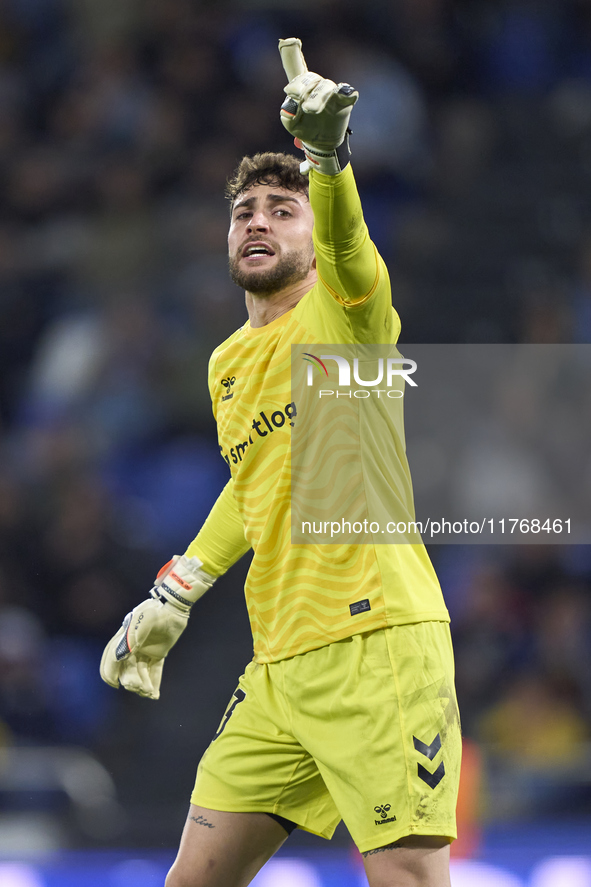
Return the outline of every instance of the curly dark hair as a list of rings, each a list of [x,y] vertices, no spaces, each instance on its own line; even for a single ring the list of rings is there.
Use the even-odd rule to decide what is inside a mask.
[[[309,190],[308,178],[300,173],[300,162],[295,156],[284,153],[264,152],[243,158],[226,185],[225,195],[230,202],[230,209],[232,209],[234,202],[239,195],[253,186],[261,184],[268,185],[276,185],[285,189],[307,195]]]

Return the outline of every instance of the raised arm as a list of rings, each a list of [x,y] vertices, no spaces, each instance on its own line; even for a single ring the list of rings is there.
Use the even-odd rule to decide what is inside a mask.
[[[314,215],[314,244],[321,295],[326,296],[323,306],[317,305],[317,310],[334,314],[335,304],[349,311],[340,320],[355,340],[365,342],[390,342],[399,330],[399,319],[392,309],[389,278],[386,267],[370,237],[363,216],[361,203],[349,161],[348,124],[353,106],[359,97],[357,91],[347,83],[335,83],[307,70],[301,50],[301,42],[294,37],[279,42],[283,64],[290,83],[284,88],[288,97],[281,107],[281,119],[284,126],[295,138],[296,145],[304,151],[306,158],[300,169],[310,176],[309,196]]]
[[[347,165],[343,171],[332,177],[315,172],[310,173],[310,200],[313,210],[315,223],[313,237],[319,278],[334,299],[342,305],[359,307],[373,296],[381,281],[383,308],[389,310],[391,302],[388,276],[384,263],[371,239],[363,217],[361,204],[351,167]]]

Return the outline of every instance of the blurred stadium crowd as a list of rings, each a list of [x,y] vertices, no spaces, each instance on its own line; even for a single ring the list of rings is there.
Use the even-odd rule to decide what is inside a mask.
[[[99,653],[125,613],[145,595],[159,566],[191,541],[227,476],[218,453],[205,382],[209,352],[246,319],[242,297],[226,276],[224,181],[244,153],[292,148],[277,118],[284,80],[276,48],[278,36],[299,35],[311,70],[354,84],[362,95],[354,114],[353,161],[371,233],[391,269],[394,303],[402,317],[403,342],[591,343],[591,3],[586,0],[382,0],[290,3],[188,0],[1,0],[0,13],[0,745],[88,745],[114,774],[129,820],[120,840],[176,843],[196,763],[251,652],[241,589],[244,565],[219,582],[168,664],[158,705],[110,690],[98,680]],[[451,612],[464,729],[489,755],[497,813],[591,810],[591,690],[591,552],[584,547],[432,547]]]

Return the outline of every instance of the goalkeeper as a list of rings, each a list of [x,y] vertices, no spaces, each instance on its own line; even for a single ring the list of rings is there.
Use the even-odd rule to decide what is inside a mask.
[[[164,659],[186,626],[194,602],[249,549],[254,553],[245,588],[255,652],[200,763],[179,853],[166,881],[167,887],[243,887],[297,827],[329,839],[342,818],[362,854],[370,886],[443,887],[449,884],[449,844],[456,835],[455,818],[461,743],[448,615],[437,579],[423,545],[292,545],[290,533],[290,430],[298,409],[291,399],[291,344],[345,343],[394,345],[401,327],[392,305],[387,271],[368,235],[348,156],[348,122],[358,94],[349,84],[336,84],[306,70],[298,39],[279,41],[288,83],[280,118],[305,156],[302,164],[291,155],[266,153],[243,158],[228,185],[232,216],[228,236],[230,275],[245,292],[249,321],[216,349],[210,361],[209,384],[221,450],[232,475],[194,541],[160,572],[150,598],[130,613],[102,656],[101,673],[106,682],[157,700]],[[409,477],[402,438],[396,444],[401,476]]]

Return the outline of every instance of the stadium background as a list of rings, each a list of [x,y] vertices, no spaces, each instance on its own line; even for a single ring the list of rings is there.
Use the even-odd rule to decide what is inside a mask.
[[[241,294],[226,277],[224,181],[244,152],[292,149],[277,117],[284,81],[276,46],[278,36],[300,35],[311,70],[355,84],[362,97],[354,113],[353,161],[370,230],[391,270],[395,304],[403,320],[402,343],[589,343],[591,339],[591,3],[585,0],[503,2],[426,0],[191,2],[184,0],[3,0],[0,4],[0,850],[0,884],[12,887],[54,884],[35,864],[37,851],[117,852],[117,875],[103,875],[101,883],[162,883],[149,852],[171,853],[179,840],[196,764],[252,651],[241,588],[247,564],[238,565],[202,602],[166,667],[159,704],[108,689],[98,678],[99,654],[127,611],[144,597],[159,566],[191,541],[227,476],[218,454],[205,380],[209,352],[247,318]],[[468,761],[464,855],[499,862],[510,844],[581,857],[565,882],[574,887],[591,885],[591,863],[581,856],[591,843],[591,551],[583,546],[434,546],[431,550],[451,612]],[[348,835],[341,829],[332,845],[334,867],[350,855]],[[321,852],[301,835],[287,844],[293,854]],[[72,856],[55,884],[92,883],[66,879],[83,857]],[[517,849],[512,871],[531,877]],[[276,884],[311,884],[290,873]]]

